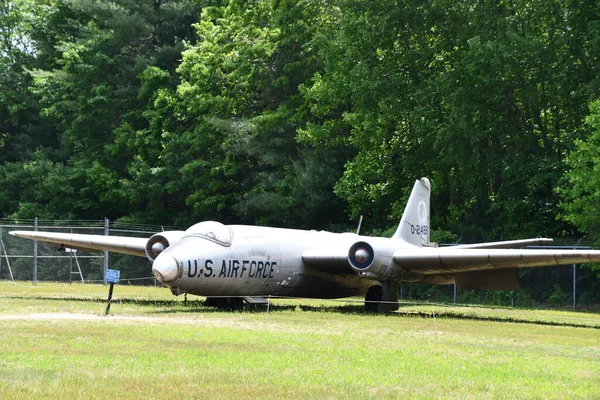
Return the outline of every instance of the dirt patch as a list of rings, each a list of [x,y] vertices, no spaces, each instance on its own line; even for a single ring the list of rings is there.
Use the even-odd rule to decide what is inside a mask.
[[[107,320],[105,321],[114,320],[149,321],[159,321],[161,318],[142,317],[140,316],[115,316],[107,315],[109,316],[100,315],[76,313],[57,312],[59,313],[43,313],[21,314],[0,314],[0,320]],[[167,318],[162,318],[163,319],[167,320]]]
[[[282,325],[275,320],[269,320],[270,317],[266,316],[264,321],[256,320],[248,321],[244,321],[233,315],[229,318],[195,317],[186,316],[184,317],[157,317],[126,315],[104,315],[77,313],[56,312],[48,313],[14,314],[0,314],[0,321],[9,321],[13,320],[26,321],[88,321],[102,323],[134,323],[146,324],[150,323],[154,324],[158,323],[184,325],[196,325],[204,327],[227,328],[233,328],[257,331],[284,332],[302,332],[313,333],[338,334],[341,332],[333,332],[313,327],[306,326],[302,327],[286,325]]]

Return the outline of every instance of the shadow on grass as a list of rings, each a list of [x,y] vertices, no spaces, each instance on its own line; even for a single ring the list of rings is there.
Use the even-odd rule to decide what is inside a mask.
[[[365,311],[363,304],[358,302],[354,304],[326,305],[284,304],[269,304],[268,312],[272,313],[285,312],[307,312],[363,315],[410,318],[437,318],[460,319],[493,322],[529,324],[595,329],[600,329],[600,322],[595,321],[588,323],[583,323],[572,321],[561,321],[554,319],[538,319],[534,313],[530,318],[509,315],[495,316],[474,314],[471,307],[443,306],[436,304],[441,309],[433,311],[422,311],[411,308],[415,304],[405,304],[401,303],[398,311],[382,314]],[[144,312],[157,315],[171,315],[188,313],[201,314],[225,314],[242,312],[247,313],[263,313],[267,312],[267,305],[246,304],[242,310],[225,309],[205,305],[205,300],[162,300],[127,298],[112,299],[111,305],[134,305],[151,309]],[[48,296],[7,296],[12,299],[52,301],[85,302],[91,303],[106,304],[106,298],[67,297],[63,298]],[[433,306],[425,303],[421,306]],[[533,314],[536,310],[531,310]]]
[[[233,313],[237,312],[252,313],[263,313],[268,312],[272,313],[293,311],[310,312],[326,312],[344,314],[375,314],[364,311],[363,305],[355,304],[349,304],[329,306],[314,306],[302,304],[275,304],[271,303],[268,307],[266,304],[245,304],[242,310],[237,310],[212,306],[207,306],[203,300],[188,300],[187,302],[177,301],[164,301],[156,302],[152,300],[131,300],[123,299],[123,305],[128,303],[151,307],[153,306],[172,307],[172,309],[158,309],[150,312],[156,314],[193,313]]]
[[[206,306],[204,300],[189,300],[185,301],[177,300],[163,300],[147,299],[125,298],[113,298],[110,304],[136,305],[142,307],[159,307],[162,309],[150,310],[151,313],[164,314],[204,312],[211,313],[219,313],[240,312],[240,310],[225,309],[212,306]],[[294,311],[315,312],[350,313],[355,314],[377,314],[365,312],[362,304],[348,304],[332,306],[290,305],[275,304],[271,303],[268,308],[270,312]],[[12,299],[51,301],[81,302],[106,304],[106,298],[72,297],[71,296],[61,298],[53,296],[45,296],[41,295],[33,296],[18,296],[7,296]],[[259,313],[267,312],[267,304],[245,304],[242,312]]]

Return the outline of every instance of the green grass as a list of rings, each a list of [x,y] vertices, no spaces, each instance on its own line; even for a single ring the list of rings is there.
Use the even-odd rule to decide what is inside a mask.
[[[200,301],[184,302],[163,289],[116,286],[114,303],[109,317],[103,317],[107,288],[103,286],[81,285],[65,288],[58,284],[17,286],[0,282],[0,398],[70,399],[197,398],[303,398],[312,399],[423,398],[507,398],[600,398],[600,318],[598,314],[540,310],[516,310],[469,307],[439,307],[428,305],[404,305],[398,314],[372,315],[362,313],[360,303],[317,300],[275,300],[269,311],[223,312],[204,307]]]

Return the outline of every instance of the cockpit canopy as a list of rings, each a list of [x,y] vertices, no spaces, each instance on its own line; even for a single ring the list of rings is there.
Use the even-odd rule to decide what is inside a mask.
[[[227,247],[231,246],[233,235],[231,229],[221,223],[214,221],[205,221],[195,224],[187,229],[183,237],[200,237],[214,242]]]

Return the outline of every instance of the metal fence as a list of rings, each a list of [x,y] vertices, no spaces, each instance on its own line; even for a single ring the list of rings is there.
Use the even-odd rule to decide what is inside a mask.
[[[121,283],[148,285],[155,285],[156,281],[151,273],[151,263],[144,257],[138,257],[114,253],[77,250],[57,251],[57,246],[43,242],[27,240],[9,235],[10,230],[35,230],[55,232],[137,237],[149,237],[154,233],[172,228],[160,226],[125,224],[107,220],[51,221],[40,220],[16,221],[0,219],[0,279],[22,281],[30,281],[35,285],[38,281],[99,283],[104,281],[104,273],[107,268],[121,270]],[[578,296],[578,284],[584,288],[594,284],[599,280],[595,274],[580,277],[577,272],[579,268],[574,265],[570,267],[551,267],[544,269],[546,276],[541,280],[548,281],[550,291],[557,280],[563,281],[563,292],[570,295],[573,308],[576,304]],[[589,243],[571,243],[561,242],[544,248],[564,249],[569,248],[589,249]],[[460,297],[455,288],[434,288],[455,303]],[[475,243],[477,240],[461,238],[460,243]],[[570,288],[564,284],[568,280]],[[406,294],[411,295],[409,287]],[[454,245],[458,243],[440,245]]]
[[[159,226],[126,224],[106,220],[78,221],[45,221],[36,219],[25,221],[0,220],[0,279],[31,281],[35,284],[39,281],[86,282],[103,282],[105,268],[120,269],[122,273],[122,280],[144,284],[154,283],[150,263],[146,258],[103,252],[68,249],[59,252],[56,245],[23,239],[9,235],[9,231],[18,230],[36,230],[54,232],[136,237],[148,237],[164,228]]]

